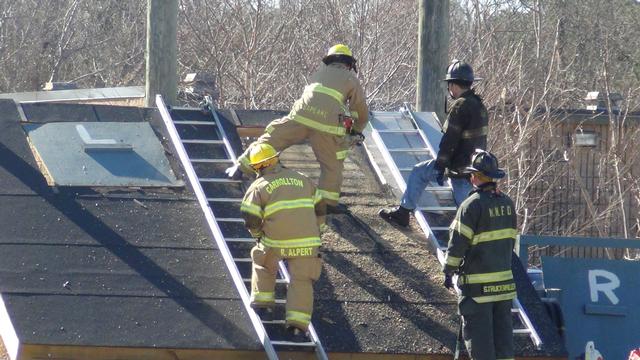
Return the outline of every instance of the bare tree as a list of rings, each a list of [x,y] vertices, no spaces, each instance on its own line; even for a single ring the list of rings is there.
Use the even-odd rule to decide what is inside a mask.
[[[0,29],[1,35],[0,50],[0,64],[3,70],[0,76],[0,92],[39,90],[44,82],[51,81],[76,81],[81,86],[91,87],[143,84],[145,24],[145,7],[142,1],[55,0],[17,0],[13,1],[0,1]]]
[[[631,0],[570,0],[562,1],[520,0],[459,0],[451,2],[450,37],[450,57],[468,60],[484,80],[476,85],[491,110],[490,150],[497,153],[510,174],[505,188],[515,199],[524,231],[557,235],[640,236],[640,190],[637,152],[633,149],[639,138],[636,114],[640,105],[640,5]],[[202,70],[214,74],[220,95],[218,107],[288,109],[299,95],[328,48],[335,43],[346,43],[353,49],[370,105],[375,110],[391,110],[415,98],[417,23],[417,2],[413,0],[181,0],[178,35],[179,74]],[[90,0],[0,0],[0,92],[38,90],[45,81],[77,81],[81,87],[143,85],[146,1]],[[589,119],[568,125],[575,115],[565,110],[582,107],[585,93],[596,90],[606,94],[621,92],[626,100],[620,112],[610,111],[597,149],[582,149],[571,146],[570,135],[590,126]],[[589,165],[589,173],[580,170]]]

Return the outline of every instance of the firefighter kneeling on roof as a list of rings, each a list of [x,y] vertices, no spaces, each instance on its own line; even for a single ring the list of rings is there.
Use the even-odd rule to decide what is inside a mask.
[[[450,237],[443,270],[445,274],[444,286],[449,289],[453,288],[453,274],[458,273],[458,286],[462,292],[459,301],[459,310],[462,320],[461,330],[470,357],[474,360],[514,359],[512,319],[511,313],[512,301],[516,296],[516,287],[511,269],[513,252],[517,230],[517,223],[514,204],[508,196],[497,189],[497,180],[505,176],[505,172],[499,168],[497,159],[490,153],[483,150],[476,150],[471,163],[464,172],[471,172],[471,182],[475,189],[460,206],[454,220],[450,226]]]
[[[257,178],[248,189],[241,204],[241,210],[247,228],[258,242],[251,250],[252,265],[251,305],[263,320],[271,320],[275,303],[275,288],[278,263],[281,259],[286,259],[291,278],[287,293],[286,306],[286,326],[294,341],[307,341],[307,328],[311,320],[313,305],[313,291],[312,282],[318,280],[322,265],[319,250],[321,242],[316,215],[317,199],[315,185],[304,175],[283,167],[279,164],[278,153],[271,145],[264,143],[252,147],[249,155],[250,165],[257,173]]]

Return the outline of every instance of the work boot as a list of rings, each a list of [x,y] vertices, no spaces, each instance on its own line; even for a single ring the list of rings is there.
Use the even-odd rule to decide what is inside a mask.
[[[405,208],[401,206],[395,208],[381,209],[378,214],[385,220],[393,224],[398,225],[406,228],[409,224],[411,210]]]
[[[326,206],[326,210],[327,214],[345,214],[349,212],[349,210],[346,205],[342,204],[343,203],[339,203],[336,205],[328,205]]]
[[[309,342],[310,340],[308,333],[298,328],[293,326],[289,326],[286,330],[287,336],[289,341],[300,343],[305,342]]]

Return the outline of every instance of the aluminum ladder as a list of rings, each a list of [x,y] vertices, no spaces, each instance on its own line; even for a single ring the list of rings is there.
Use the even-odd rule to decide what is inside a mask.
[[[328,360],[327,356],[312,323],[309,327],[310,342],[295,342],[284,340],[284,310],[282,320],[263,321],[250,306],[251,259],[248,252],[256,242],[244,227],[244,222],[240,215],[239,209],[245,190],[242,181],[229,179],[223,171],[235,162],[236,156],[217,114],[208,101],[204,109],[184,108],[174,107],[170,109],[165,105],[161,95],[156,95],[156,103],[168,132],[171,141],[177,152],[177,156],[183,167],[219,249],[252,323],[269,359],[274,360],[279,359],[277,351],[307,349],[315,352],[317,359]],[[282,297],[290,278],[286,266],[280,261],[278,277],[276,281],[276,295]],[[283,307],[286,302],[284,298],[276,298],[276,307]],[[235,235],[225,237],[225,233]]]
[[[389,172],[398,190],[403,193],[406,188],[406,180],[415,163],[435,158],[437,154],[432,144],[437,144],[441,136],[441,125],[434,113],[427,113],[414,114],[406,103],[400,112],[372,112],[370,122],[367,131],[372,142],[365,143],[372,165],[376,162],[375,158],[381,158]],[[437,253],[437,258],[442,266],[444,263],[448,240],[448,227],[455,216],[456,208],[449,180],[445,186],[429,184],[418,202],[418,206],[414,212],[415,217],[425,235]],[[512,313],[517,320],[514,326],[514,334],[529,336],[536,349],[541,349],[542,341],[517,297],[513,302]],[[383,176],[379,167],[375,170],[379,176]]]

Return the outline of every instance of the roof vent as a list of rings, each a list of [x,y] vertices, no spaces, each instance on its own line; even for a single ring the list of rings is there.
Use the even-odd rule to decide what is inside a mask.
[[[587,102],[586,108],[587,110],[596,111],[607,112],[607,102],[606,93],[596,91],[592,91],[594,92],[589,92],[584,100]],[[622,103],[623,99],[622,95],[618,93],[609,93],[609,99],[611,106],[611,110],[615,113],[620,111],[620,107]]]
[[[218,97],[218,92],[216,88],[215,77],[213,74],[204,72],[197,72],[195,73],[190,73],[186,75],[182,82],[182,85],[185,93],[194,96],[204,97],[205,96],[211,96],[215,101]]]

